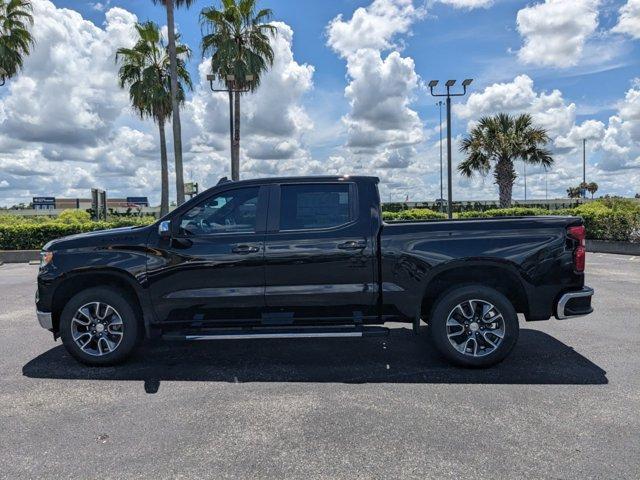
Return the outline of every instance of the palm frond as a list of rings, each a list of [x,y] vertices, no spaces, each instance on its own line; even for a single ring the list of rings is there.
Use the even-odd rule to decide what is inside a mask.
[[[13,77],[22,69],[24,61],[24,57],[31,53],[31,48],[35,45],[35,41],[29,29],[33,23],[32,6],[30,0],[4,0],[0,2],[0,68],[2,72],[2,80]]]
[[[275,56],[271,43],[271,39],[277,32],[277,28],[271,24],[265,23],[273,15],[270,9],[256,10],[256,0],[222,0],[221,8],[207,7],[201,11],[200,20],[203,33],[201,48],[204,56],[211,55],[211,71],[218,79],[223,80],[229,75],[234,75],[237,82],[250,90],[254,90],[259,86],[262,74],[273,64]],[[253,76],[253,81],[247,81],[247,76]]]

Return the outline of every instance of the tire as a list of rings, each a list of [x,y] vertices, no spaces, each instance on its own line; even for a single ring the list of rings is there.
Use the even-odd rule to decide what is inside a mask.
[[[142,327],[133,307],[130,299],[125,293],[113,288],[103,287],[95,287],[81,291],[70,299],[62,311],[60,318],[60,336],[67,351],[78,361],[89,366],[109,366],[117,364],[125,360],[132,352],[136,346],[142,332]]]
[[[436,300],[429,321],[429,335],[435,347],[445,358],[455,365],[474,368],[484,368],[497,364],[509,354],[517,341],[519,334],[519,324],[517,314],[512,304],[503,294],[492,288],[479,285],[468,285],[449,290]]]

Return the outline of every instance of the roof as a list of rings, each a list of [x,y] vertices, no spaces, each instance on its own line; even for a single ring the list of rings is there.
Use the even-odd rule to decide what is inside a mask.
[[[309,183],[335,181],[351,181],[372,182],[379,183],[379,177],[367,176],[335,175],[337,176],[302,176],[280,177],[267,177],[235,181],[228,181],[218,183],[218,185],[253,185],[257,184],[262,185],[267,184],[290,183]]]

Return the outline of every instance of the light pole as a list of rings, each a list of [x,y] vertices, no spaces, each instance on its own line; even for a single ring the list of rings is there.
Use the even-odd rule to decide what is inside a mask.
[[[210,83],[210,87],[213,92],[227,92],[229,96],[230,133],[231,168],[231,176],[233,181],[239,181],[239,160],[234,153],[234,121],[233,98],[233,94],[245,93],[249,91],[249,87],[242,87],[241,83],[236,81],[235,75],[226,75],[225,79],[227,87],[226,89],[218,89],[214,88],[214,82],[219,78],[215,75],[207,75],[207,79]],[[252,75],[245,75],[245,85],[252,82],[255,77]]]
[[[446,94],[436,94],[432,91],[437,85],[439,81],[437,80],[431,80],[428,85],[429,86],[431,95],[435,97],[446,97],[447,123],[447,155],[448,189],[447,210],[448,218],[452,220],[452,162],[451,127],[451,97],[466,95],[467,87],[472,83],[473,79],[465,79],[462,83],[463,89],[463,93],[451,93],[450,88],[454,86],[457,80],[449,80],[445,82]]]
[[[587,185],[586,184],[586,139],[583,139],[583,186]],[[586,188],[582,188],[583,198],[586,198]]]
[[[440,141],[439,145],[440,153],[440,195],[439,199],[440,203],[440,209],[442,213],[444,206],[442,203],[443,199],[443,157],[442,134],[442,107],[445,103],[439,100],[436,104],[439,108],[439,129]]]
[[[527,183],[526,162],[523,161],[524,175],[524,200],[526,203],[527,199]]]
[[[545,175],[545,200],[548,200],[548,171],[546,166],[543,166]]]

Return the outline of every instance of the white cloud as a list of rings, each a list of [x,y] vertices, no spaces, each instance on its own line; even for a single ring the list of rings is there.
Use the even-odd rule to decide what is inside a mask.
[[[605,125],[600,121],[591,119],[585,121],[579,125],[573,125],[567,134],[558,136],[554,142],[555,146],[560,149],[568,149],[572,150],[577,148],[581,145],[583,140],[600,142],[604,136],[605,130]]]
[[[340,15],[332,20],[327,27],[327,44],[346,60],[349,83],[345,90],[345,95],[349,102],[350,112],[342,119],[347,129],[347,147],[349,151],[343,155],[343,164],[358,168],[367,160],[367,165],[386,169],[407,167],[415,153],[415,146],[423,140],[423,126],[417,113],[409,107],[419,83],[419,78],[415,71],[415,65],[411,57],[402,57],[398,50],[398,35],[409,34],[412,23],[425,15],[424,8],[415,8],[410,0],[375,0],[370,6],[358,8],[348,21]],[[382,53],[391,49],[396,49],[387,54]]]
[[[442,3],[452,6],[457,9],[468,9],[483,8],[487,8],[493,5],[494,0],[438,0]]]
[[[612,30],[613,32],[626,34],[635,39],[640,39],[640,0],[628,0],[626,4],[621,7],[619,11],[619,19],[617,25]]]
[[[466,103],[454,107],[456,112],[461,118],[476,121],[482,116],[504,112],[516,114],[521,113],[530,113],[538,124],[548,130],[551,136],[564,135],[573,127],[575,119],[576,105],[565,101],[561,92],[556,89],[548,93],[535,91],[533,81],[528,75],[518,75],[512,82],[491,84],[481,92],[471,94]]]
[[[375,0],[369,6],[356,9],[350,20],[345,21],[342,14],[334,18],[327,27],[328,44],[344,58],[355,53],[360,49],[388,50],[395,47],[393,40],[396,35],[408,33],[413,22],[417,19],[423,17],[426,13],[423,8],[415,8],[411,0]]]
[[[109,5],[111,4],[111,0],[107,0],[104,2],[94,2],[90,3],[90,6],[95,10],[103,12],[108,9]]]
[[[526,7],[520,10],[517,15],[517,28],[524,40],[524,44],[518,52],[519,61],[529,64],[565,68],[576,65],[580,59],[587,39],[595,32],[598,25],[598,10],[599,0],[546,0],[545,2]]]
[[[614,171],[633,168],[640,171],[640,88],[633,87],[626,92],[624,99],[617,104],[618,110],[616,114],[610,117],[601,143],[601,147],[605,156],[599,165],[603,170]]]
[[[100,29],[74,11],[57,9],[51,2],[39,0],[33,3],[35,20],[33,30],[37,45],[32,54],[26,58],[24,73],[9,84],[9,95],[2,103],[4,120],[0,129],[14,138],[25,141],[93,144],[98,137],[107,134],[111,124],[127,104],[127,94],[118,88],[115,74],[114,55],[117,47],[130,44],[132,36],[132,26],[136,20],[135,15],[119,8],[110,9],[106,15],[106,29]]]

